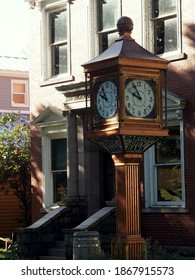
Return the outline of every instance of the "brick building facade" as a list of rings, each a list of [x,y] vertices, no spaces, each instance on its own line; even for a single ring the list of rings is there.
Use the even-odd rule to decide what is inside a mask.
[[[110,156],[99,147],[84,138],[86,105],[85,86],[85,76],[81,65],[98,55],[111,45],[118,36],[116,28],[116,21],[122,16],[129,16],[133,21],[134,25],[132,36],[138,43],[151,52],[170,61],[163,88],[164,119],[170,131],[170,137],[165,141],[150,148],[144,155],[141,186],[142,208],[142,235],[157,240],[166,245],[195,246],[195,213],[194,168],[195,164],[194,131],[194,107],[195,103],[194,90],[195,79],[193,62],[194,54],[194,2],[189,0],[185,1],[151,1],[138,0],[135,5],[133,1],[115,1],[87,0],[65,1],[61,0],[29,1],[30,39],[29,59],[30,63],[30,98],[32,129],[32,156],[33,220],[36,221],[44,213],[55,207],[63,205],[73,206],[81,204],[86,208],[88,217],[106,205],[114,203],[115,188],[114,183],[114,168]]]

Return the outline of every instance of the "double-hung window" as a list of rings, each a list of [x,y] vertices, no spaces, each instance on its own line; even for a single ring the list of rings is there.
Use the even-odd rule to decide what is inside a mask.
[[[65,1],[55,0],[51,0],[48,2],[43,2],[42,12],[43,16],[42,39],[42,54],[43,78],[43,82],[49,83],[54,81],[59,82],[69,79],[70,75],[70,58],[69,19],[69,4]]]
[[[185,199],[185,183],[184,140],[184,132],[183,111],[186,104],[185,100],[170,92],[167,93],[167,124],[169,132],[169,136],[160,140],[144,153],[144,189],[145,211],[158,211],[163,208],[163,211],[185,211],[186,204]],[[163,94],[163,105],[165,101],[164,98],[164,91]],[[163,113],[163,119],[165,118],[164,111]]]
[[[67,39],[67,11],[66,9],[62,9],[54,12],[49,13],[49,17],[50,37],[50,45],[49,43],[51,58],[51,75],[54,76],[67,73],[68,69],[68,67],[67,62],[68,64],[67,55],[67,44],[68,46]]]
[[[99,0],[98,3],[98,25],[99,45],[100,53],[101,53],[107,49],[110,45],[114,43],[114,41],[118,38],[118,34],[116,24],[118,20],[121,16],[121,0]]]
[[[183,130],[183,122],[182,119],[180,125],[169,126],[169,136],[161,140],[154,145],[144,154],[145,192],[145,208],[172,207],[185,207],[185,191],[184,168],[184,163]]]
[[[51,168],[53,183],[53,201],[54,203],[61,202],[63,201],[66,195],[67,191],[67,143],[66,138],[63,138],[59,139],[51,139]]]
[[[182,199],[182,190],[181,167],[181,147],[180,132],[178,127],[171,127],[169,133],[169,137],[164,138],[155,145],[155,160],[154,165],[155,173],[155,177],[154,179],[157,187],[155,191],[156,191],[156,203],[163,204],[170,203],[174,204],[181,203]]]
[[[152,14],[152,20],[154,24],[154,50],[155,54],[160,55],[170,55],[176,52],[181,52],[181,38],[180,15],[180,0],[152,0],[152,5],[153,9]]]
[[[67,119],[62,116],[61,112],[53,108],[47,107],[31,124],[36,125],[41,132],[42,144],[42,169],[43,177],[42,181],[43,191],[43,207],[45,208],[55,206],[59,203],[61,204],[64,200],[67,192]]]
[[[22,80],[11,80],[11,105],[14,107],[27,107],[28,105],[28,81]]]

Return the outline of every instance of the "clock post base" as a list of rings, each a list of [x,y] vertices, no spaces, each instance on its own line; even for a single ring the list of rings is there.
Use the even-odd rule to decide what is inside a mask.
[[[116,237],[113,242],[113,257],[121,259],[142,259],[143,255],[144,247],[144,240],[141,236],[141,215],[140,211],[141,207],[140,194],[140,162],[142,158],[142,154],[117,154],[112,156],[115,165],[116,187]]]
[[[120,235],[116,237],[112,242],[111,248],[112,254],[113,259],[115,259],[122,260],[120,259],[129,260],[139,260],[144,259],[144,255],[145,241],[140,235]]]

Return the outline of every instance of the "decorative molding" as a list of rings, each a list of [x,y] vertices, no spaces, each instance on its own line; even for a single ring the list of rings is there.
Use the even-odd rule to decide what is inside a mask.
[[[64,95],[66,99],[64,104],[65,106],[65,110],[71,110],[85,108],[90,106],[90,103],[89,96],[86,96],[86,84],[85,82],[82,82],[78,83],[74,83],[66,85],[63,85],[56,87],[56,90],[60,92]]]
[[[40,6],[40,3],[44,1],[42,0],[24,0],[29,3],[29,7],[30,9],[34,9],[36,6],[39,10]],[[67,0],[67,3],[72,4],[74,4],[74,1],[77,1],[75,0]]]
[[[38,1],[36,0],[27,0],[25,1],[29,3],[29,7],[30,9],[34,9],[37,4]]]
[[[84,95],[78,95],[74,96],[66,97],[66,104],[69,103],[80,101],[82,101],[86,100],[86,96]]]

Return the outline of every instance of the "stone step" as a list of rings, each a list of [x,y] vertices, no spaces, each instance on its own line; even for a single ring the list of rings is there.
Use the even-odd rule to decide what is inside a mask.
[[[52,256],[46,255],[44,256],[40,256],[39,259],[42,260],[64,260],[67,258],[58,256]]]
[[[65,241],[64,241],[59,240],[55,241],[55,247],[51,248],[48,248],[47,253],[47,255],[40,256],[39,259],[44,260],[65,260],[66,258],[65,253],[66,255],[65,248]]]
[[[47,252],[47,255],[40,256],[39,259],[42,260],[65,260],[66,258],[65,253],[65,249],[53,248],[49,248]]]
[[[65,245],[66,245],[65,241],[57,240],[55,243],[55,248],[64,249],[65,249]]]
[[[51,256],[55,256],[64,257],[65,259],[65,249],[53,248],[49,248],[48,251],[48,255]]]

